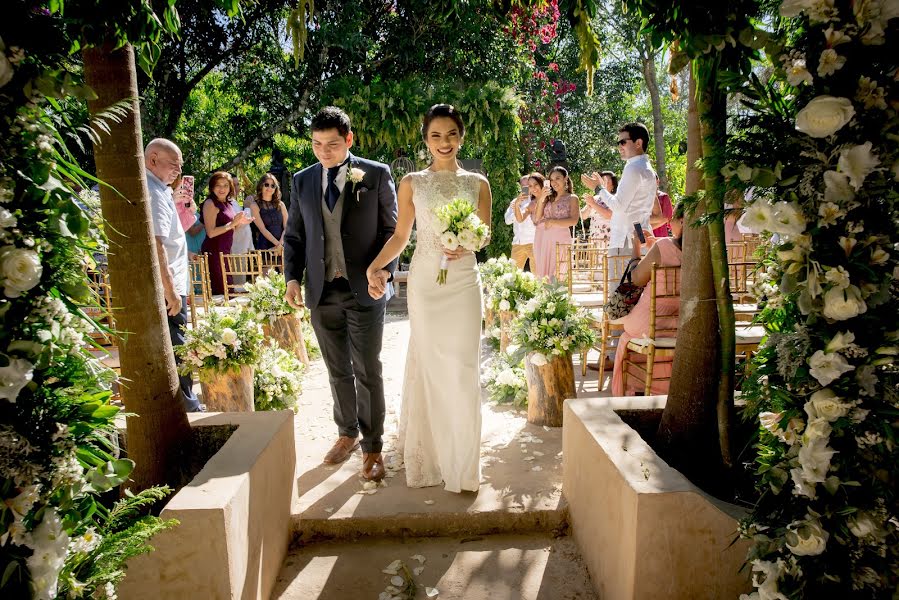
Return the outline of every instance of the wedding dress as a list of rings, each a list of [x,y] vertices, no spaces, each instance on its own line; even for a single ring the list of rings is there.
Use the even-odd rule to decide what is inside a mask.
[[[403,457],[408,487],[436,486],[443,482],[447,492],[478,491],[480,483],[480,446],[481,426],[479,368],[480,359],[481,291],[475,256],[470,253],[449,263],[445,286],[436,284],[442,251],[434,210],[457,198],[466,199],[477,208],[483,176],[465,171],[425,171],[410,174],[416,219],[417,241],[409,272],[407,304],[410,322],[410,341],[408,350],[397,448]]]

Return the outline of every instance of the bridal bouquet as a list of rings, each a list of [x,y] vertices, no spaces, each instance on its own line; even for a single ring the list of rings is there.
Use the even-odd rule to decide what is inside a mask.
[[[434,211],[441,231],[440,238],[442,245],[450,251],[460,247],[473,252],[479,250],[485,242],[489,234],[489,229],[479,218],[476,213],[476,207],[468,201],[458,198]],[[443,286],[446,282],[448,259],[445,255],[441,257],[440,269],[437,279],[437,283]]]

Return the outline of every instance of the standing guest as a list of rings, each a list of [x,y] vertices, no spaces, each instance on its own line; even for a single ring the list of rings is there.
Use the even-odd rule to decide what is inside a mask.
[[[173,191],[173,198],[175,207],[178,213],[178,217],[186,236],[189,255],[198,254],[199,244],[194,245],[192,242],[204,228],[202,223],[197,214],[197,207],[194,200],[182,186],[183,176],[179,175],[178,177],[170,186]]]
[[[544,187],[544,177],[540,174],[535,172],[521,178],[520,182],[523,190],[527,187],[527,192],[523,191],[519,196],[512,200],[505,213],[505,223],[513,225],[513,238],[511,250],[511,257],[516,263],[519,269],[524,270],[529,262],[529,270],[535,270],[534,241],[536,230],[532,216],[535,212],[537,203],[536,199],[537,195]]]
[[[579,204],[577,196],[573,194],[573,186],[566,169],[557,165],[551,171],[549,177],[550,188],[543,187],[538,193],[538,202],[533,219],[536,226],[534,249],[536,267],[534,271],[538,279],[548,278],[554,282],[557,278],[556,265],[557,245],[571,245],[572,239],[570,228],[576,225],[579,219]]]
[[[609,255],[626,255],[631,253],[631,241],[634,223],[640,223],[644,231],[650,231],[650,220],[656,201],[656,176],[645,153],[649,142],[649,134],[646,126],[640,123],[627,123],[619,130],[617,143],[620,157],[626,161],[616,193],[612,193],[603,188],[599,189],[600,198],[611,211]]]
[[[670,222],[673,216],[673,207],[671,199],[667,193],[660,189],[657,189],[657,195],[658,206],[661,213],[661,217],[656,217],[655,213],[651,218],[653,225],[659,224],[653,229],[653,235],[657,238],[669,237],[671,234]],[[656,180],[657,188],[659,183],[659,179],[657,175]],[[658,222],[664,219],[664,223],[658,224]]]
[[[271,173],[267,173],[257,182],[255,200],[251,207],[253,218],[258,231],[255,244],[256,249],[263,250],[282,247],[285,228],[288,216],[287,208],[281,199],[281,192],[278,182]]]
[[[233,179],[227,172],[218,171],[211,176],[208,187],[208,196],[202,207],[202,216],[207,238],[202,242],[201,251],[209,254],[209,269],[211,289],[214,295],[223,294],[225,283],[221,266],[221,254],[232,252],[232,243],[235,229],[246,225],[250,219],[241,212],[235,211],[232,201],[236,193]]]
[[[585,206],[581,211],[581,219],[590,219],[590,231],[589,238],[601,246],[608,246],[610,231],[611,210],[602,202],[601,197],[593,193],[597,187],[603,187],[612,194],[616,194],[618,183],[618,177],[611,171],[604,171],[600,173],[594,172],[590,175],[582,174],[581,182],[592,191],[584,195]]]
[[[253,218],[251,208],[254,203],[252,197],[245,198],[241,204],[236,195],[230,199],[231,206],[235,214],[239,213],[243,213],[246,218],[242,224],[235,227],[230,252],[234,254],[245,254],[254,251],[254,244],[253,233],[250,226]]]
[[[173,347],[185,344],[184,331],[187,322],[186,299],[189,281],[188,270],[188,254],[184,231],[179,221],[170,186],[180,174],[183,162],[181,150],[170,140],[158,138],[151,141],[145,149],[145,163],[152,220],[170,336]],[[191,375],[181,375],[179,379],[183,406],[187,412],[195,412],[203,410],[193,390],[193,381]],[[181,363],[176,355],[176,363]]]

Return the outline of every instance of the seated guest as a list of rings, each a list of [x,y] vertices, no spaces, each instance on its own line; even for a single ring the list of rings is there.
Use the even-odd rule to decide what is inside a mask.
[[[281,248],[288,215],[286,206],[281,199],[281,193],[278,182],[272,174],[266,173],[258,182],[256,188],[255,202],[251,205],[251,210],[258,232],[255,243],[256,250],[266,250],[274,248]]]
[[[658,204],[651,217],[651,223],[654,227],[653,232],[653,236],[657,238],[669,237],[671,234],[670,222],[673,216],[673,207],[671,199],[669,195],[661,189],[657,189],[657,198]],[[660,216],[656,216],[656,210],[661,212]],[[659,179],[657,175],[656,179],[657,187],[659,183]],[[663,218],[665,222],[660,222]]]
[[[579,204],[577,196],[573,194],[573,186],[565,167],[557,166],[551,170],[549,178],[550,188],[544,187],[538,194],[538,203],[533,219],[536,226],[534,249],[536,266],[534,273],[538,279],[548,278],[552,281],[556,281],[559,275],[556,271],[557,246],[562,245],[570,246],[572,242],[571,227],[575,226],[579,219]]]
[[[651,289],[649,285],[653,263],[659,266],[681,266],[681,251],[683,208],[679,205],[671,221],[674,237],[658,238],[632,273],[632,283],[646,286],[638,302],[628,315],[616,321],[624,327],[615,357],[611,389],[613,396],[624,396],[631,392],[642,392],[645,386],[635,378],[628,376],[628,389],[624,390],[623,375],[623,362],[628,342],[636,338],[647,338],[649,334]],[[657,327],[672,329],[676,327],[679,311],[680,298],[658,298],[656,303]],[[651,390],[653,394],[666,394],[668,390],[668,379],[671,374],[672,362],[670,358],[656,358],[653,370],[653,380]],[[635,234],[633,241],[633,257],[640,257],[641,245]],[[645,362],[645,356],[632,352],[628,352],[631,362]],[[670,319],[674,320],[673,327]]]
[[[539,173],[535,172],[521,178],[520,182],[523,190],[528,189],[511,201],[504,215],[505,223],[513,225],[513,239],[511,249],[511,258],[515,261],[518,268],[524,271],[527,263],[531,271],[535,270],[534,242],[536,230],[532,217],[536,209],[537,201],[537,195],[544,187],[544,177]]]

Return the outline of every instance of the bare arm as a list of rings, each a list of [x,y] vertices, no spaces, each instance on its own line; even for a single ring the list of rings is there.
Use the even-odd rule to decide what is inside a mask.
[[[215,226],[216,220],[219,209],[211,202],[204,202],[203,207],[203,219],[207,237],[213,238],[228,232],[234,228],[233,221],[222,226]]]
[[[168,265],[167,253],[160,237],[154,237],[159,266],[160,277],[162,282],[167,314],[170,316],[176,316],[181,310],[181,296],[175,291],[174,284],[174,280],[172,272]]]
[[[644,286],[648,284],[651,278],[652,264],[662,265],[661,254],[657,246],[654,245],[642,259],[636,268],[632,271],[631,280],[635,285]]]
[[[283,201],[279,203],[280,212],[282,217],[282,234],[279,243],[283,245],[284,239],[284,234],[286,233],[288,217],[288,211],[286,206]]]
[[[401,181],[397,195],[398,209],[398,215],[396,225],[392,235],[387,241],[382,249],[367,269],[367,276],[372,279],[374,273],[385,268],[393,261],[398,258],[409,241],[415,218],[415,212],[412,197],[411,183],[407,175]]]

